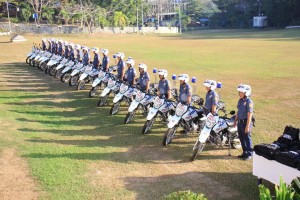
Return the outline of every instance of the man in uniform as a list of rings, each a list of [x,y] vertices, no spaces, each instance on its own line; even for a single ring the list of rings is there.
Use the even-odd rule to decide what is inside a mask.
[[[211,112],[213,114],[217,113],[216,112],[216,109],[219,98],[217,94],[214,90],[216,89],[217,85],[216,81],[214,80],[205,80],[203,84],[206,88],[207,91],[206,96],[205,106],[204,106],[207,110],[207,112]],[[209,113],[205,113],[207,114]]]
[[[142,63],[138,65],[139,73],[140,71],[140,76],[138,80],[139,80],[139,86],[141,91],[147,93],[149,89],[150,81],[150,77],[148,73],[147,72],[147,65],[143,63]]]
[[[159,69],[161,70],[158,70],[158,74],[160,79],[158,86],[158,95],[160,98],[164,98],[163,97],[167,99],[170,99],[171,97],[170,82],[166,78],[168,74],[167,70],[163,69]]]
[[[178,80],[180,80],[180,86],[179,97],[179,101],[184,104],[190,105],[191,103],[192,90],[190,85],[188,84],[189,78],[188,74],[181,74],[178,76]]]
[[[135,83],[136,71],[134,67],[134,61],[131,57],[130,59],[127,59],[126,64],[128,68],[125,74],[125,78],[124,79],[130,86],[134,84]]]
[[[123,52],[119,52],[116,54],[117,60],[118,58],[117,69],[117,78],[118,80],[122,80],[124,79],[125,71],[125,62],[123,61],[124,57],[125,56]]]
[[[103,55],[102,62],[102,69],[104,72],[108,72],[109,66],[109,62],[108,53],[109,53],[108,49],[102,49],[102,51],[101,51]]]

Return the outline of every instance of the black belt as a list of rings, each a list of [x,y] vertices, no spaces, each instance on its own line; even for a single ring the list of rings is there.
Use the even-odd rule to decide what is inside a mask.
[[[247,123],[247,119],[240,119],[239,118],[238,123],[243,123],[241,124]]]

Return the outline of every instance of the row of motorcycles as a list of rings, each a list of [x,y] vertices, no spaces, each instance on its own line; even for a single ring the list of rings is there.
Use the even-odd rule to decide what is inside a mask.
[[[92,65],[88,65],[84,66],[81,61],[75,60],[68,60],[62,56],[53,54],[47,51],[44,51],[34,45],[31,52],[27,56],[26,63],[41,70],[57,79],[61,79],[62,82],[68,82],[70,86],[77,86],[77,90],[82,90],[87,83],[92,83],[92,87],[89,92],[89,97],[96,96],[97,92],[102,89],[97,105],[100,107],[109,104],[108,99],[110,95],[114,96],[110,110],[110,115],[114,115],[119,112],[122,103],[128,106],[128,111],[123,123],[127,124],[131,122],[138,111],[142,113],[146,118],[142,131],[143,134],[148,134],[156,121],[166,122],[168,128],[163,137],[163,146],[169,145],[174,138],[178,129],[181,128],[187,133],[200,132],[199,136],[194,146],[191,161],[195,160],[197,155],[201,152],[207,143],[215,144],[224,148],[227,147],[230,156],[230,148],[240,148],[241,146],[236,127],[234,127],[235,111],[230,112],[231,117],[227,117],[227,113],[225,107],[225,103],[220,101],[217,106],[217,113],[223,113],[223,116],[215,115],[208,112],[203,105],[204,100],[197,95],[192,95],[192,105],[187,105],[176,101],[178,97],[177,89],[171,89],[172,100],[158,97],[157,92],[158,84],[150,84],[149,92],[146,93],[138,89],[138,86],[127,85],[128,83],[117,79],[114,73],[118,67],[112,65],[107,72],[101,71],[94,69]]]

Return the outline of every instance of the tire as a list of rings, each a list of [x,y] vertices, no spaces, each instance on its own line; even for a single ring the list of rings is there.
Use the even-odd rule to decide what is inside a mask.
[[[128,112],[124,120],[124,124],[126,124],[130,123],[135,115],[136,110],[132,111],[134,112]]]
[[[46,71],[45,70],[47,66],[48,65],[44,62],[40,64],[40,68],[42,71]]]
[[[70,86],[73,86],[77,84],[79,77],[78,73],[77,75],[71,76],[69,83]]]
[[[61,76],[61,81],[64,82],[64,83],[69,81],[71,77],[71,73],[67,73],[69,72],[65,73]]]
[[[154,117],[150,120],[147,120],[144,125],[142,132],[142,134],[147,134],[150,130],[152,127],[154,123],[155,118]]]
[[[92,87],[92,88],[89,93],[89,96],[90,98],[95,96],[100,87],[98,84],[96,87]]]
[[[80,80],[77,86],[77,90],[81,90],[84,89],[85,84],[85,80],[81,80],[81,82]]]
[[[49,67],[50,66],[46,65],[45,72],[45,74],[48,74],[49,72]]]
[[[110,115],[113,115],[119,112],[120,104],[120,102],[116,102],[118,103],[114,103],[111,108],[110,111]]]
[[[26,59],[26,64],[29,64],[30,59],[28,58],[30,58],[29,55]]]
[[[174,128],[169,128],[165,134],[163,140],[163,145],[166,146],[171,143],[171,142],[175,135],[176,131],[176,127],[172,127]]]
[[[29,66],[35,67],[35,63],[34,59],[31,59],[31,65]]]
[[[104,106],[106,104],[108,97],[108,95],[107,95],[103,97],[100,97],[100,98],[97,105],[98,105],[98,107]]]
[[[29,59],[28,62],[29,66],[33,65],[32,64],[32,59]]]
[[[38,66],[38,62],[36,61],[33,62],[33,67],[37,67]]]
[[[56,71],[55,76],[56,79],[61,79],[61,78],[63,74],[62,73],[63,69],[60,69]]]
[[[51,76],[54,76],[55,75],[57,70],[56,71],[56,66],[52,66],[48,68],[50,69],[48,71]]]
[[[199,153],[202,152],[203,149],[205,145],[205,143],[200,143],[199,140],[198,140],[194,147],[192,156],[190,160],[190,161],[194,161]]]

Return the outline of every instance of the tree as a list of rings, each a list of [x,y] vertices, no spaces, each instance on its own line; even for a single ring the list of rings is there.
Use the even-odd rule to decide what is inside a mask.
[[[114,14],[114,26],[117,27],[121,27],[123,29],[128,23],[128,18],[125,14],[120,11],[116,11]]]
[[[213,0],[191,0],[188,5],[187,7],[189,16],[193,16],[193,17],[197,22],[199,18],[203,17],[208,18],[212,16],[216,13],[220,12],[219,8],[217,6]]]
[[[47,19],[50,24],[53,22],[53,16],[55,12],[53,8],[44,6],[43,9],[44,11],[42,13],[42,17]]]
[[[38,24],[41,18],[42,14],[43,7],[44,8],[54,3],[54,0],[26,0],[32,7],[34,12],[38,14],[38,18],[37,22]]]
[[[32,13],[32,10],[29,4],[24,2],[22,2],[21,4],[20,2],[21,17],[26,23],[28,23]]]

